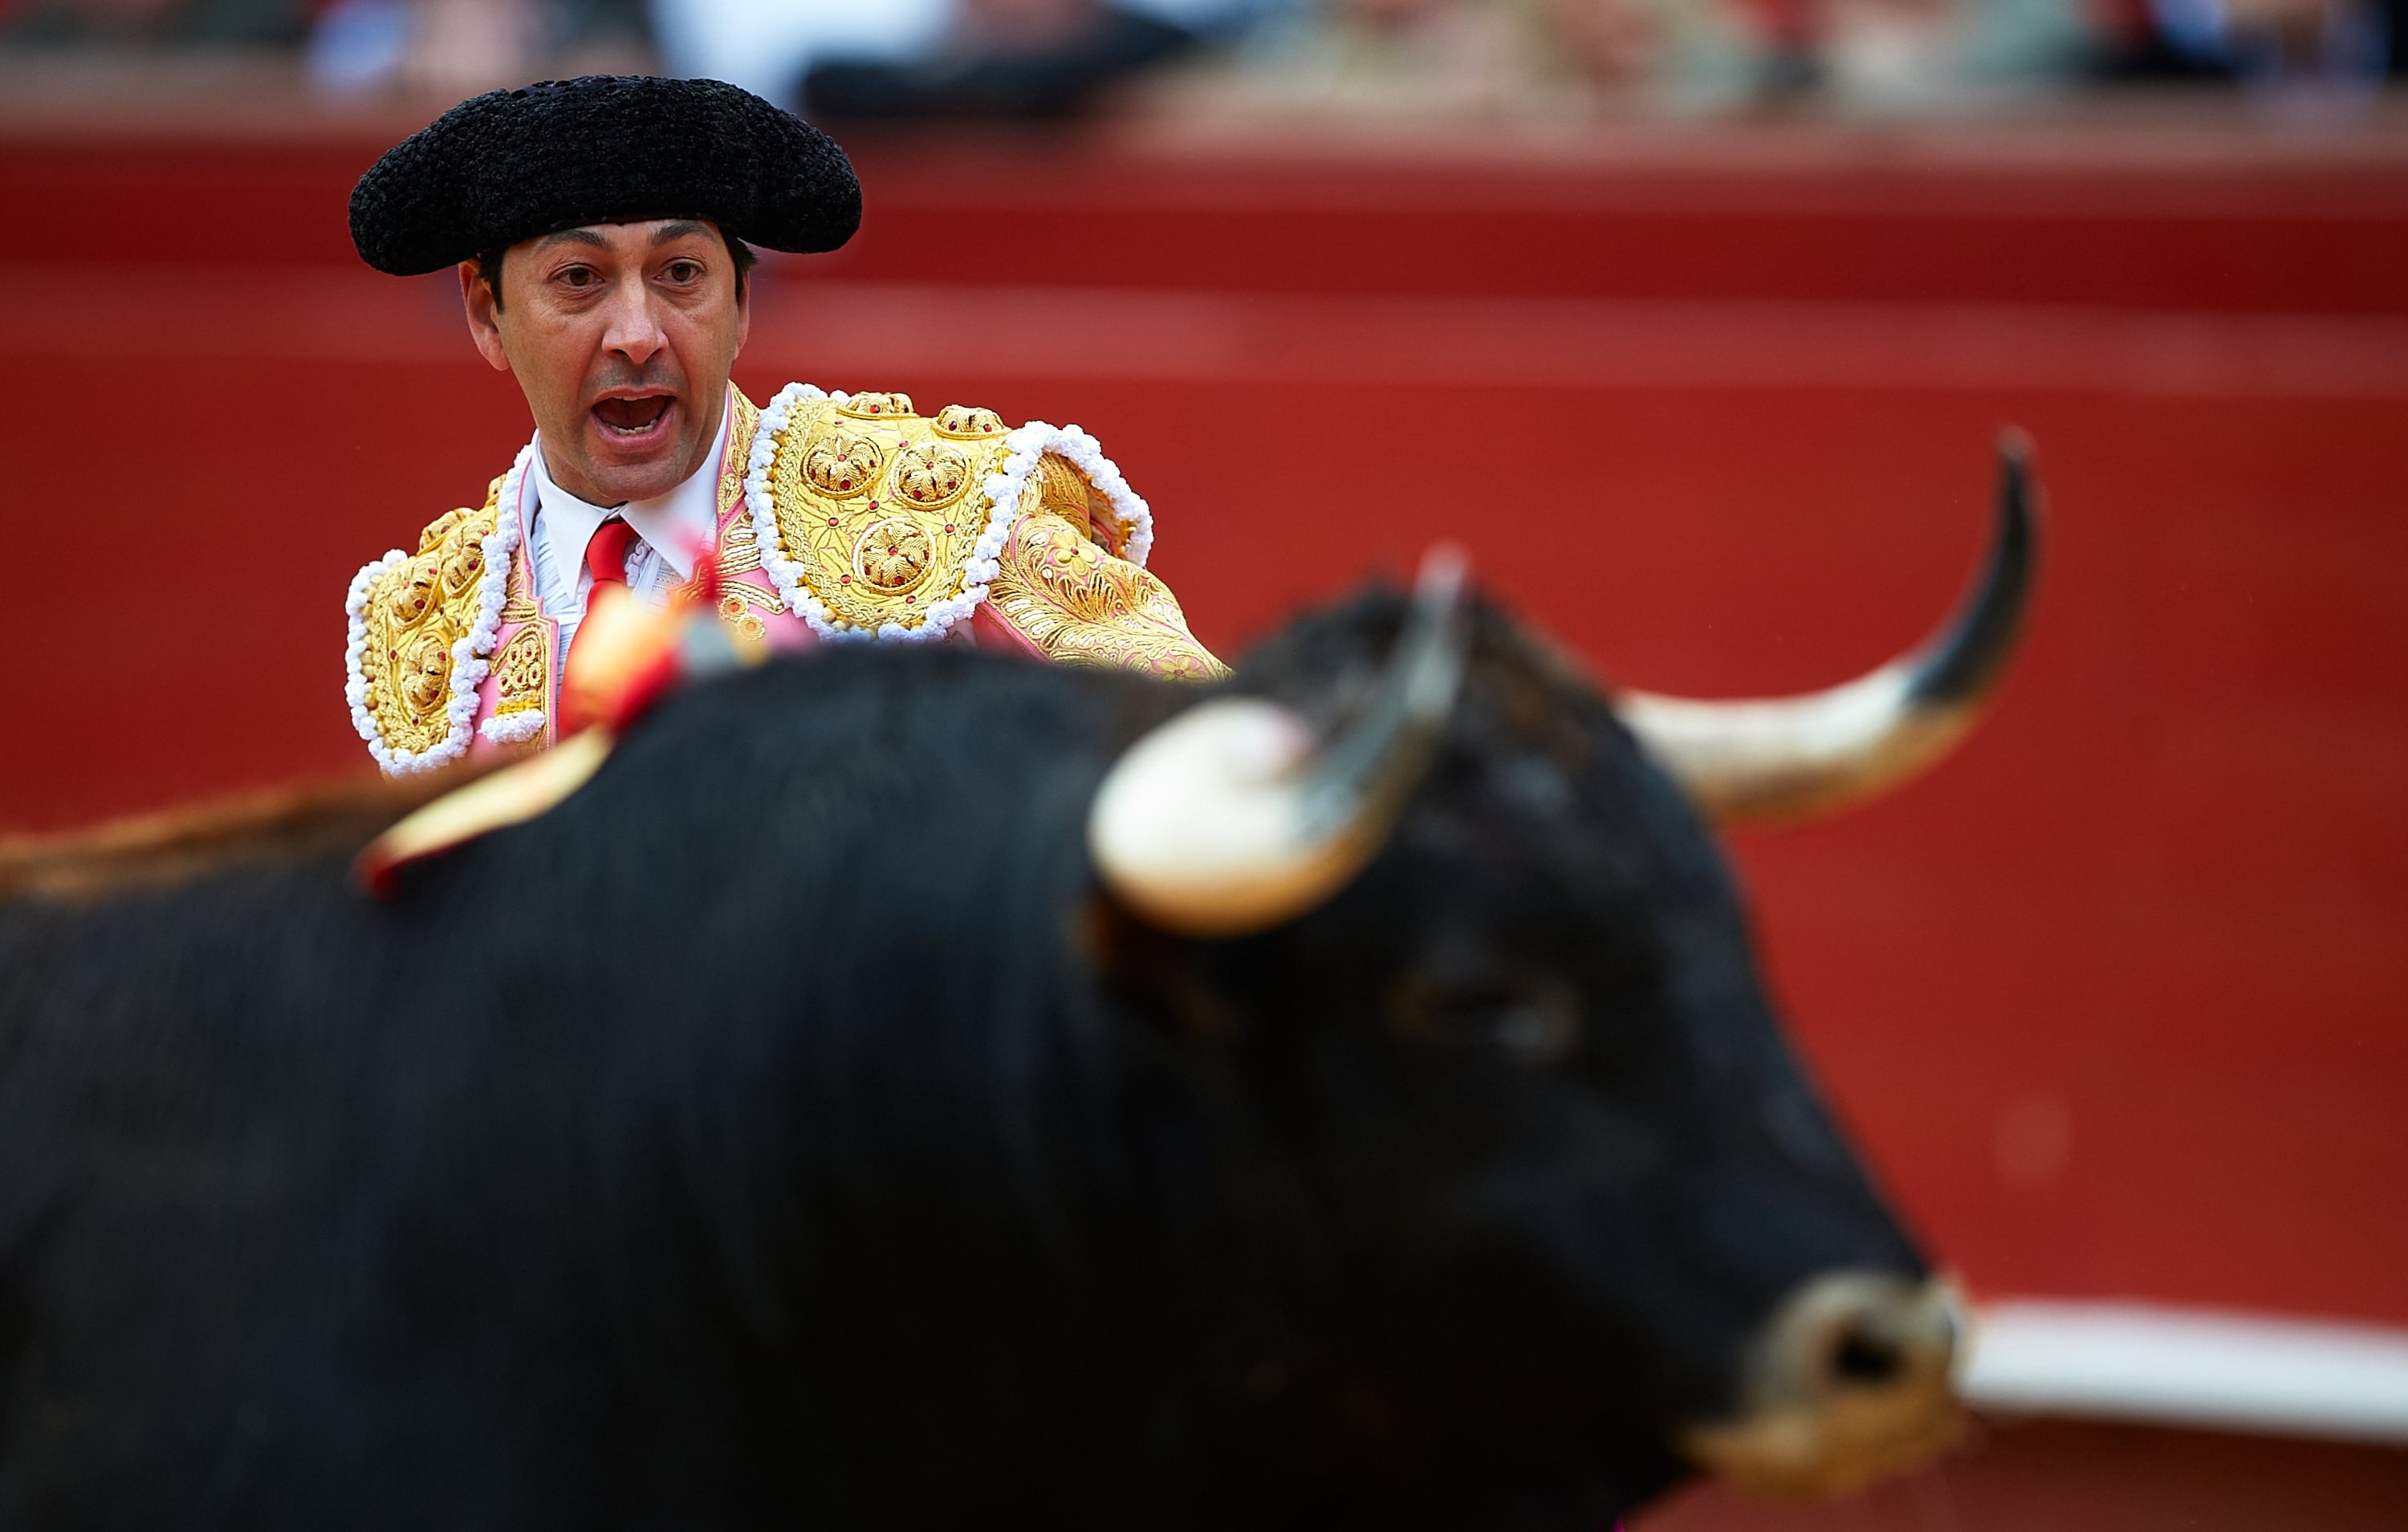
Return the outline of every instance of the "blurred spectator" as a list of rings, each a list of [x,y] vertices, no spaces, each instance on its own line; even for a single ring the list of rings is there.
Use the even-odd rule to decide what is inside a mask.
[[[803,76],[813,65],[830,58],[865,63],[907,63],[927,57],[941,46],[954,22],[958,0],[653,0],[652,12],[664,62],[672,74],[728,80],[771,99],[792,104]]]
[[[1258,17],[1308,0],[654,0],[654,17],[663,54],[673,72],[726,79],[820,115],[864,117],[1054,116],[1082,108],[1111,82],[1183,52],[1192,42],[1237,32]]]
[[[1180,63],[1157,92],[1161,105],[1409,115],[1581,116],[1650,108],[1693,115],[1796,98],[1855,113],[1931,113],[2102,79],[2232,79],[2315,106],[2356,102],[2408,70],[2408,0],[0,0],[0,45],[95,49],[287,48],[302,43],[312,83],[336,93],[404,92],[440,101],[545,76],[654,70],[728,79],[815,115],[838,119],[1058,118],[1094,107],[1121,83]]]
[[[133,45],[291,45],[300,41],[308,27],[310,0],[0,0],[0,41],[25,46]]]
[[[812,114],[851,120],[920,118],[1054,118],[1083,110],[1111,84],[1181,53],[1218,19],[1248,8],[1229,0],[1217,6],[1191,0],[955,0],[951,24],[939,47],[916,60],[832,60],[810,68],[802,79],[802,101]]]
[[[1741,0],[1326,0],[1268,24],[1240,50],[1239,95],[1269,106],[1292,104],[1420,116],[1432,113],[1581,114],[1604,98],[1636,95],[1684,109],[1711,109],[1745,97],[1774,50],[1766,26]]]
[[[1327,0],[1290,36],[1255,50],[1262,78],[1332,105],[1383,106],[1420,113],[1430,109],[1583,112],[1634,103],[1684,111],[1726,109],[1816,87],[1845,108],[1863,111],[1924,109],[2071,79],[2088,65],[2090,35],[2079,0]]]
[[[2096,44],[2089,17],[2077,0],[1827,0],[1814,50],[1825,85],[1842,107],[1869,111],[1926,111],[1993,100],[2003,94],[2070,84],[2089,69]]]
[[[333,0],[322,7],[308,38],[308,64],[313,84],[337,93],[394,89],[448,102],[493,88],[520,85],[536,77],[645,71],[654,66],[644,0]]]
[[[2157,43],[2182,72],[2229,74],[2255,83],[2280,87],[2300,85],[2354,90],[2369,89],[2386,73],[2401,73],[2402,53],[2398,30],[2408,18],[2408,7],[2368,0],[2150,0],[2148,8]]]

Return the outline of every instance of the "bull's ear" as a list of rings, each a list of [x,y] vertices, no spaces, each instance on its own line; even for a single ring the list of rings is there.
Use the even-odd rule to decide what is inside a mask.
[[[1256,697],[1220,697],[1193,706],[1139,740],[1112,766],[1094,800],[1088,822],[1089,850],[1100,881],[1125,909],[1159,929],[1192,938],[1229,938],[1267,929],[1316,908],[1346,885],[1381,848],[1433,756],[1460,687],[1469,642],[1467,564],[1458,550],[1442,544],[1425,557],[1408,620],[1385,669],[1352,723],[1332,737],[1322,737],[1296,711]]]

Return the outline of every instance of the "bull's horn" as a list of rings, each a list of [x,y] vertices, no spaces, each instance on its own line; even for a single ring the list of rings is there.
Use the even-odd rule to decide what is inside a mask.
[[[1466,563],[1458,551],[1442,545],[1425,557],[1408,620],[1385,670],[1342,733],[1324,742],[1298,713],[1261,698],[1228,697],[1193,706],[1139,740],[1113,765],[1096,795],[1088,821],[1089,850],[1099,879],[1120,902],[1145,922],[1179,935],[1221,938],[1266,929],[1317,907],[1343,887],[1377,853],[1437,748],[1461,680],[1468,641]]]
[[[1847,684],[1794,697],[1706,702],[1626,690],[1614,697],[1622,720],[1707,812],[1718,819],[1742,823],[1801,818],[1833,810],[1888,790],[1941,758],[1974,723],[2016,647],[2034,581],[2037,530],[2028,480],[2028,444],[2017,432],[2002,436],[1996,532],[1987,568],[1958,611],[1918,649]]]

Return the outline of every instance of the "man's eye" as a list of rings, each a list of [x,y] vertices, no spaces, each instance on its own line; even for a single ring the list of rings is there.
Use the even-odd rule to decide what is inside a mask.
[[[569,287],[580,289],[590,286],[597,279],[591,267],[572,266],[561,272],[558,279]]]
[[[686,283],[699,279],[703,271],[697,263],[686,261],[675,262],[668,267],[667,276],[672,282]]]

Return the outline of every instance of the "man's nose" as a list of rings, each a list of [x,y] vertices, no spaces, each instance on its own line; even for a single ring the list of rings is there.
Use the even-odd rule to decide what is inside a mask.
[[[640,366],[665,346],[665,336],[649,284],[639,280],[619,282],[609,300],[605,343],[606,348]]]

